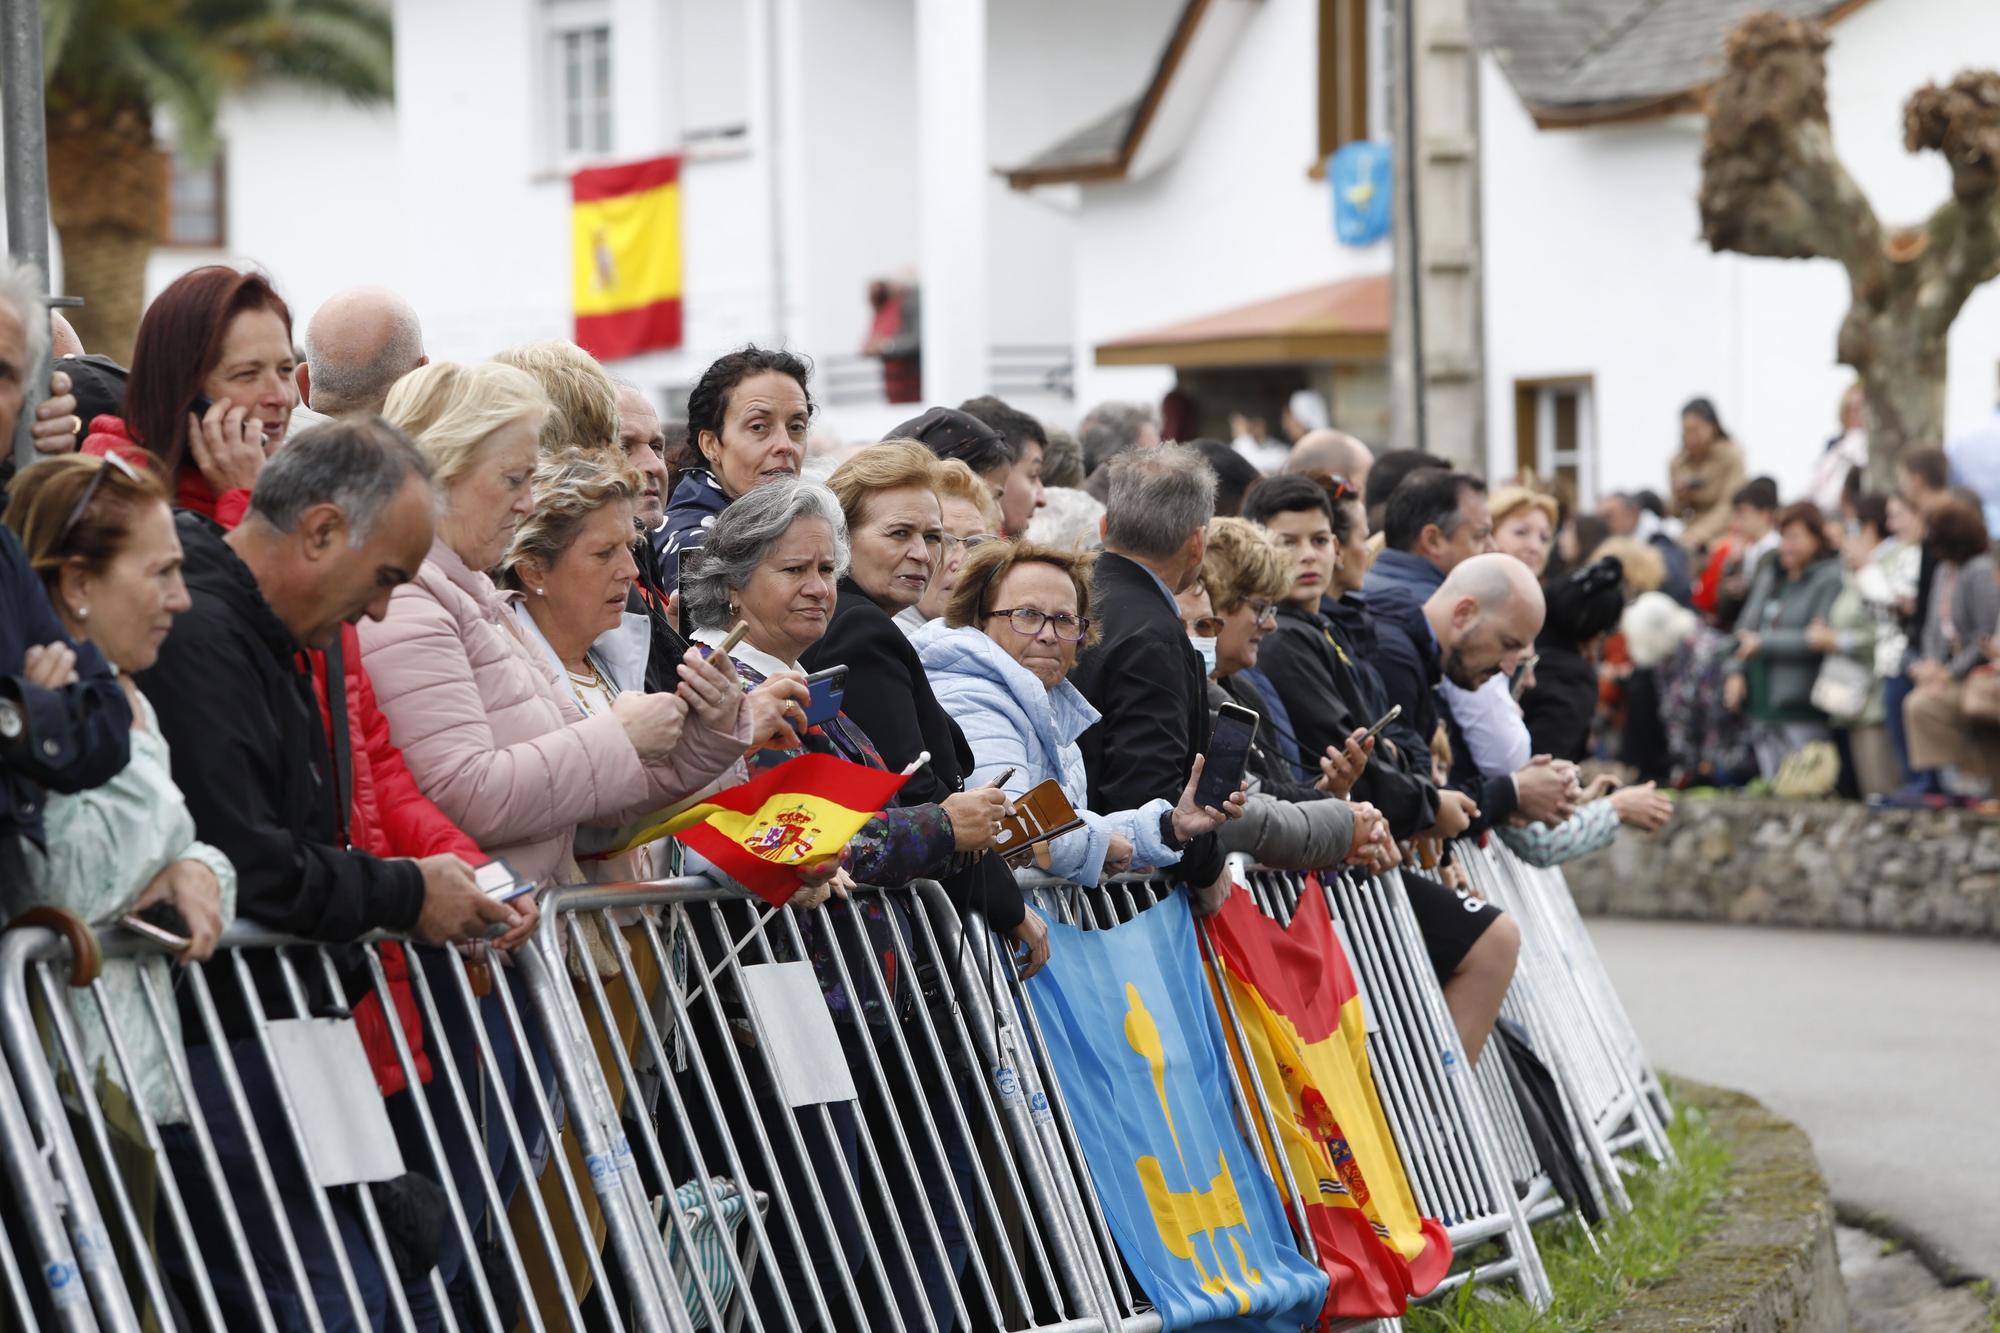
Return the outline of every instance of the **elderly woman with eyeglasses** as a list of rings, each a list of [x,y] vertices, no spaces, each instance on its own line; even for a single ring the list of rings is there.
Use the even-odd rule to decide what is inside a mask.
[[[962,567],[941,625],[927,626],[914,640],[939,701],[961,726],[974,753],[973,783],[997,782],[1015,796],[1055,778],[1086,827],[1046,843],[1045,869],[1063,879],[1089,886],[1135,865],[1161,867],[1179,863],[1179,847],[1243,813],[1239,796],[1222,808],[1197,806],[1193,797],[1201,766],[1199,758],[1176,805],[1158,799],[1138,809],[1102,814],[1086,810],[1088,783],[1078,737],[1099,719],[1097,712],[1067,677],[1090,630],[1090,556],[1032,544],[1001,541],[976,547]],[[1170,818],[1175,846],[1162,837],[1162,825]]]

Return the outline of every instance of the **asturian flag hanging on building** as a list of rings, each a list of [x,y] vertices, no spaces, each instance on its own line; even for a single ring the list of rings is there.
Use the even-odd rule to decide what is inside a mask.
[[[1352,246],[1372,245],[1388,234],[1392,221],[1391,158],[1387,144],[1360,140],[1345,144],[1330,157],[1327,174],[1331,187],[1335,232],[1341,243]]]
[[[572,177],[573,293],[576,343],[602,361],[682,345],[682,278],[679,155],[671,155],[626,164],[578,170]]]

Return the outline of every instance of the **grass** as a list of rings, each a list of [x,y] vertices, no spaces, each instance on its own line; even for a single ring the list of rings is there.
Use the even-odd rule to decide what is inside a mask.
[[[1596,1250],[1577,1223],[1566,1217],[1542,1224],[1536,1236],[1555,1298],[1550,1309],[1537,1310],[1508,1288],[1461,1287],[1433,1305],[1412,1308],[1402,1322],[1407,1333],[1587,1333],[1620,1308],[1635,1289],[1673,1273],[1692,1244],[1719,1219],[1710,1206],[1720,1196],[1730,1171],[1729,1151],[1709,1133],[1702,1114],[1681,1109],[1668,1131],[1681,1160],[1676,1168],[1653,1168],[1625,1179],[1634,1209],[1601,1222],[1595,1231]]]

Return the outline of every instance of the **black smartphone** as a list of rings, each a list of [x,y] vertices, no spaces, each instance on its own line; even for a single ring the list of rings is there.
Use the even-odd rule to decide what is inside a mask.
[[[1195,805],[1206,808],[1221,808],[1226,800],[1241,787],[1249,750],[1254,738],[1260,715],[1256,711],[1231,703],[1220,707],[1206,755],[1202,774],[1195,793]]]
[[[818,726],[832,720],[839,712],[843,702],[847,668],[843,665],[836,665],[808,675],[805,679],[812,696],[806,712],[806,723],[810,726]]]
[[[204,419],[213,405],[213,400],[205,395],[198,393],[190,404],[189,411],[198,419]]]
[[[167,945],[177,948],[185,948],[191,940],[191,929],[179,910],[170,903],[159,901],[141,913],[127,913],[120,918],[120,925]]]

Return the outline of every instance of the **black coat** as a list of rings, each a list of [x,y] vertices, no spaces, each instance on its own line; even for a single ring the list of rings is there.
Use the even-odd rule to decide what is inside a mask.
[[[1538,644],[1539,660],[1534,668],[1535,684],[1520,700],[1534,751],[1578,763],[1587,758],[1600,690],[1596,665],[1573,647]]]
[[[1277,632],[1267,635],[1259,647],[1258,666],[1279,691],[1302,751],[1314,764],[1329,746],[1339,750],[1354,730],[1371,725],[1387,707],[1370,693],[1380,682],[1364,678],[1359,667],[1363,659],[1345,646],[1330,620],[1289,603],[1279,603]],[[1350,796],[1377,806],[1398,838],[1408,838],[1436,823],[1438,795],[1426,772],[1415,769],[1409,746],[1381,742]]]
[[[1102,717],[1078,739],[1089,780],[1091,810],[1134,810],[1157,798],[1177,804],[1195,758],[1205,750],[1209,737],[1206,674],[1176,609],[1147,568],[1109,551],[1097,559],[1092,577],[1092,613],[1102,637],[1081,654],[1069,677]],[[1177,872],[1187,883],[1207,886],[1221,875],[1226,855],[1213,833],[1194,838],[1183,849]]]
[[[941,803],[963,788],[963,776],[973,768],[972,753],[960,730],[937,701],[920,660],[908,637],[850,576],[839,581],[837,602],[825,635],[801,657],[801,666],[809,672],[843,664],[849,670],[842,710],[865,733],[889,771],[901,771],[926,750],[931,758],[903,785],[898,804]],[[961,909],[982,909],[990,926],[1004,933],[1023,921],[1026,903],[1002,858],[988,854],[969,867],[940,881]]]
[[[17,833],[41,846],[44,826],[44,789],[71,794],[101,785],[117,775],[129,761],[131,709],[113,673],[95,645],[72,643],[50,604],[41,581],[11,530],[0,526],[0,702],[20,725],[17,736],[0,735],[0,840]],[[77,683],[54,691],[31,683],[21,676],[27,648],[60,642],[76,650]]]
[[[176,622],[155,666],[136,679],[158,714],[161,734],[171,750],[174,780],[185,796],[201,839],[225,852],[238,872],[237,915],[282,932],[325,941],[348,941],[374,930],[407,931],[415,924],[424,901],[421,874],[413,861],[380,859],[345,846],[341,785],[304,654],[260,592],[251,571],[225,542],[220,528],[204,517],[183,510],[176,515],[192,606]]]

